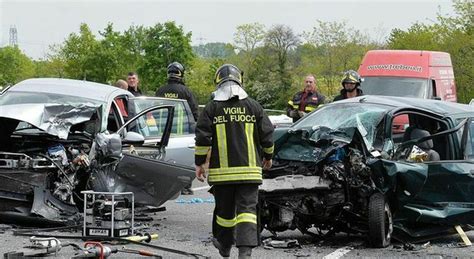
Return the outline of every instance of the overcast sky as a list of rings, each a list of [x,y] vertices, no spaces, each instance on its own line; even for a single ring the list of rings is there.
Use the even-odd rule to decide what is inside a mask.
[[[430,23],[436,19],[436,14],[440,11],[444,14],[453,15],[452,3],[448,0],[400,0],[396,1],[382,0],[357,0],[269,1],[218,0],[214,1],[184,0],[162,1],[141,0],[136,1],[128,0],[115,1],[111,0],[94,1],[88,0],[63,1],[41,0],[0,0],[0,46],[9,45],[9,30],[12,25],[16,27],[19,46],[28,56],[41,59],[49,50],[48,46],[55,43],[61,43],[71,32],[78,32],[80,23],[87,23],[95,34],[106,27],[107,23],[113,22],[115,30],[123,31],[133,25],[149,26],[171,20],[182,26],[186,32],[192,31],[193,45],[210,42],[232,42],[236,26],[246,23],[258,22],[270,27],[274,24],[285,24],[290,26],[298,33],[311,30],[316,25],[316,20],[329,21],[347,21],[349,25],[369,33],[375,38],[386,37],[393,28],[405,29],[415,22]]]

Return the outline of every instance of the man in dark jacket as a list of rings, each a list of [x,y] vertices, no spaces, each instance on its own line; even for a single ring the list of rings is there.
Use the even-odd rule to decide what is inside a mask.
[[[198,104],[194,96],[187,86],[185,86],[184,81],[184,72],[185,70],[183,65],[177,62],[172,62],[174,63],[169,64],[167,68],[168,79],[168,83],[162,87],[158,88],[155,95],[161,97],[187,100],[193,114],[195,120],[197,120],[198,114]]]
[[[167,84],[157,89],[155,96],[160,97],[170,98],[177,99],[182,99],[187,100],[195,121],[197,120],[198,114],[198,105],[196,100],[194,96],[187,86],[185,86],[184,81],[184,74],[185,70],[183,65],[178,62],[173,62],[168,65],[167,70],[168,81]],[[181,192],[181,194],[188,195],[194,194],[191,188],[193,184],[188,184]]]
[[[215,197],[215,206],[213,220],[213,243],[222,257],[229,257],[235,234],[235,243],[239,250],[239,258],[250,258],[253,247],[258,245],[257,215],[256,210],[258,195],[258,185],[262,183],[262,169],[269,169],[272,163],[273,147],[272,133],[273,127],[268,117],[260,104],[248,96],[242,87],[242,74],[238,68],[233,65],[227,64],[220,67],[216,73],[215,80],[217,88],[213,95],[213,100],[208,103],[198,118],[196,129],[196,147],[195,154],[196,174],[197,180],[204,181],[206,174],[203,166],[206,161],[208,153],[210,154],[208,182],[212,187],[212,192]]]
[[[305,88],[301,91],[295,94],[292,99],[288,101],[287,114],[289,117],[293,118],[293,122],[295,122],[306,114],[316,109],[317,107],[325,102],[325,96],[321,94],[317,91],[316,84],[316,78],[312,75],[308,75],[305,79]]]
[[[129,72],[127,78],[128,87],[128,91],[132,93],[135,96],[141,96],[142,94],[141,90],[138,88],[139,80],[138,76],[136,72]]]
[[[353,70],[350,70],[345,72],[342,81],[341,79],[341,83],[343,87],[340,92],[340,95],[336,96],[333,101],[335,101],[342,100],[359,96],[362,96],[363,94],[362,90],[359,88],[361,80],[360,76],[357,72]]]

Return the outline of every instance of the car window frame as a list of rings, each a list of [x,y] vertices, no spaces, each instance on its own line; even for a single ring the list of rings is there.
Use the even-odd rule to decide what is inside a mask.
[[[167,119],[163,133],[160,140],[156,140],[156,146],[160,146],[163,147],[168,145],[169,140],[171,133],[171,128],[174,115],[174,105],[160,105],[156,106],[153,106],[143,110],[130,119],[126,122],[118,129],[116,133],[120,135],[123,139],[127,131],[127,126],[134,122],[142,116],[149,112],[152,112],[156,110],[163,109],[168,109],[168,112]],[[149,140],[148,142],[145,143],[149,143]]]

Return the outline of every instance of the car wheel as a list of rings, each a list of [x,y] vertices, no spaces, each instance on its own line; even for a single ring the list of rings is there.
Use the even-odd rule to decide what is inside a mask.
[[[369,241],[372,247],[382,248],[387,247],[390,243],[391,237],[393,230],[393,221],[391,212],[390,207],[383,194],[379,193],[374,193],[370,198],[368,208],[369,237]]]

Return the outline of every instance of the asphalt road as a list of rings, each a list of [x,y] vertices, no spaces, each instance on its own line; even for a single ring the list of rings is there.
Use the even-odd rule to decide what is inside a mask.
[[[262,247],[255,248],[253,254],[254,258],[338,258],[394,257],[401,258],[426,257],[430,258],[453,257],[470,257],[474,251],[474,247],[466,247],[460,246],[461,239],[456,235],[445,237],[438,240],[422,244],[417,244],[408,249],[398,242],[384,249],[377,249],[367,248],[363,237],[340,234],[330,239],[317,242],[297,231],[288,231],[279,234],[279,238],[283,240],[297,240],[301,247],[285,248],[276,248],[270,249]],[[214,206],[213,199],[203,184],[197,183],[193,186],[196,190],[194,195],[181,196],[176,200],[165,203],[166,211],[156,213],[152,215],[153,221],[143,222],[141,232],[158,233],[160,237],[149,244],[151,244],[203,255],[215,258],[219,258],[217,251],[210,242],[212,211]],[[7,225],[0,225],[0,252],[3,254],[7,252],[24,250],[23,246],[30,245],[29,237],[13,236],[13,226]],[[167,258],[183,258],[183,255],[166,252],[136,245],[125,245],[126,248],[138,249],[150,251]],[[67,258],[74,256],[75,250],[70,246],[66,246],[54,257]],[[114,254],[109,258],[131,258],[140,256],[123,253]],[[58,238],[64,244],[71,242],[83,246],[84,242],[80,240],[70,240]],[[80,232],[53,232],[52,235],[80,235]],[[264,231],[261,237],[266,238],[271,237],[271,233]],[[474,241],[474,230],[466,233]],[[237,251],[233,248],[231,258],[237,258]],[[121,249],[124,245],[105,244]]]

